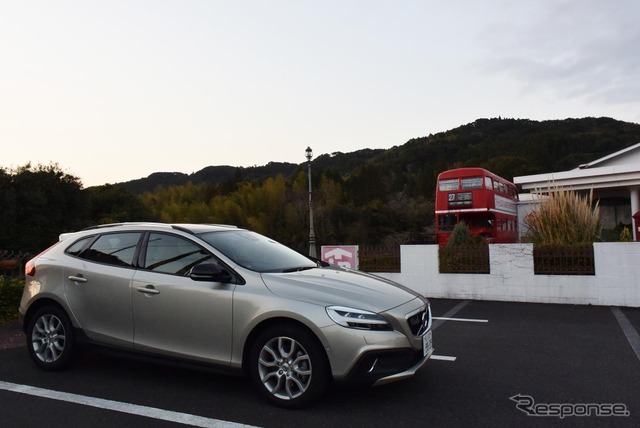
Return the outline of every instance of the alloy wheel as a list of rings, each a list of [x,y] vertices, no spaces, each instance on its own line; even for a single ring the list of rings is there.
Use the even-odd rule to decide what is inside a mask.
[[[31,337],[31,343],[34,352],[38,359],[45,363],[53,363],[57,361],[65,350],[66,334],[63,322],[56,316],[52,314],[43,314],[35,323]]]
[[[285,400],[292,400],[304,394],[311,384],[312,372],[311,360],[305,348],[297,341],[288,337],[275,337],[266,343],[261,349],[258,362],[258,373],[265,388],[275,397]]]

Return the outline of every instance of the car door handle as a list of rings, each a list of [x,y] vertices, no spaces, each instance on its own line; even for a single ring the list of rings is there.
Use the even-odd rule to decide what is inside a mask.
[[[75,282],[79,282],[84,283],[88,281],[86,278],[85,278],[80,274],[76,276],[69,276],[68,279]]]
[[[149,285],[145,287],[141,287],[137,288],[137,291],[147,294],[158,294],[161,292],[153,287],[154,286]]]

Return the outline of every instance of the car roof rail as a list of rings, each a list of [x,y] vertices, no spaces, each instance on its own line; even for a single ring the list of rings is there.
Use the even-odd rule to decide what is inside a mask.
[[[238,229],[238,227],[234,225],[223,224],[203,223],[197,223],[192,224],[172,224],[171,226],[173,229],[182,231],[194,235],[198,234],[194,228],[205,226],[210,226],[224,228],[234,229]]]
[[[82,229],[83,231],[90,230],[100,229],[113,227],[126,226],[167,226],[163,223],[151,222],[121,222],[119,223],[112,223],[96,225],[92,226]]]

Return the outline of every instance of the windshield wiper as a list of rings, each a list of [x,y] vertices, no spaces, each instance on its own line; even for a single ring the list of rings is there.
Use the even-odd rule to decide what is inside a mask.
[[[317,266],[301,266],[303,267],[298,267],[290,268],[282,270],[283,273],[288,273],[302,271],[312,269],[316,267]]]

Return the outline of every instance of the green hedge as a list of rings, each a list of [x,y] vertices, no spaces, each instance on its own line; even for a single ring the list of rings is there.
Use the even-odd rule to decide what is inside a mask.
[[[487,244],[472,244],[470,245],[453,245],[439,248],[439,273],[457,273],[480,274],[490,274],[489,248]]]

